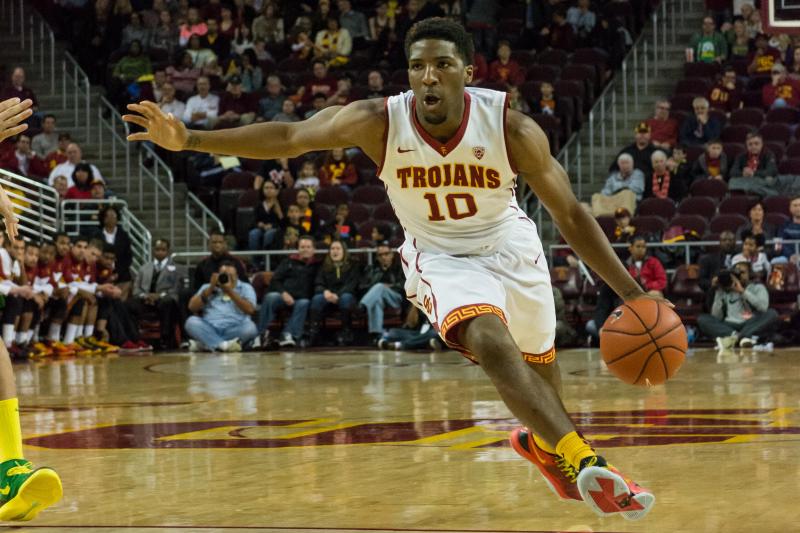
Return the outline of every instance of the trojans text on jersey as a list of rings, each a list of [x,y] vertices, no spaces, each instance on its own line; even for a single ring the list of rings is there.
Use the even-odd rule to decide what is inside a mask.
[[[396,169],[396,177],[402,189],[411,188],[464,187],[484,189],[482,188],[497,189],[501,186],[500,173],[495,169],[473,164],[466,165],[459,163],[446,163],[429,167],[415,166],[404,167]]]

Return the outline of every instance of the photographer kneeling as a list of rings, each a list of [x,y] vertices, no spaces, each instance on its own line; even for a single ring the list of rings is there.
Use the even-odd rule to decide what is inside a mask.
[[[741,347],[751,347],[756,344],[757,337],[768,333],[778,319],[776,311],[769,308],[769,296],[766,286],[755,281],[751,282],[751,267],[749,262],[738,262],[729,270],[723,268],[713,280],[711,287],[716,289],[711,314],[703,314],[698,317],[698,326],[707,336],[715,338],[719,349],[734,348],[737,344]]]
[[[189,302],[189,310],[194,314],[202,313],[203,316],[190,316],[186,323],[185,328],[190,338],[190,350],[197,351],[205,349],[232,352],[241,351],[243,344],[247,344],[257,336],[257,329],[251,317],[256,308],[256,297],[254,289],[250,284],[239,280],[235,263],[225,259],[220,265],[218,273],[212,274],[210,283],[204,284]]]

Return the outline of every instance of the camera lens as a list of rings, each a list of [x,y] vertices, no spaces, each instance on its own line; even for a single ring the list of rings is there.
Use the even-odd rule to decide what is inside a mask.
[[[219,283],[224,285],[228,283],[229,281],[229,277],[227,273],[221,273],[218,277],[218,281]]]

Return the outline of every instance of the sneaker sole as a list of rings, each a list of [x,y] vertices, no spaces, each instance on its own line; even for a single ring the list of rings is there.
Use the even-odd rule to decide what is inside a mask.
[[[0,507],[0,521],[28,521],[33,519],[43,510],[59,501],[63,494],[61,480],[55,471],[46,467],[35,470],[31,475],[20,487],[16,496]]]
[[[519,442],[518,434],[522,431],[518,429],[512,432],[509,439],[512,449],[522,457],[536,466],[539,472],[549,488],[557,497],[564,501],[577,502],[578,500],[561,494],[546,475],[541,470],[538,465],[538,463],[531,453],[524,449]]]
[[[628,485],[621,476],[605,468],[591,466],[584,468],[578,476],[577,481],[578,489],[585,502],[600,516],[605,516],[617,513],[621,514],[626,520],[634,521],[639,520],[648,514],[655,503],[655,496],[651,493],[644,491],[631,497]],[[631,506],[632,502],[636,502],[642,509],[624,511],[624,509]]]

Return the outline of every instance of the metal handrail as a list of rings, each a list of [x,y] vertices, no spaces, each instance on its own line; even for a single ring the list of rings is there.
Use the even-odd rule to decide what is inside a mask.
[[[278,257],[296,254],[298,250],[258,250],[250,251],[239,250],[227,252],[234,257],[259,257],[263,256],[265,259],[265,271],[271,271],[271,261],[273,257]],[[191,259],[204,258],[210,254],[206,251],[200,251],[196,252],[181,252],[173,253],[172,256],[175,260],[185,259],[184,264],[189,265]],[[374,246],[366,248],[356,248],[348,249],[348,253],[352,255],[360,255],[362,254],[367,256],[367,264],[372,264],[377,250]],[[328,249],[319,248],[314,252],[318,255],[328,253]]]
[[[83,215],[96,213],[100,206],[111,205],[119,206],[121,215],[119,223],[131,238],[132,247],[133,267],[137,269],[143,264],[151,260],[152,237],[148,229],[131,213],[125,200],[114,198],[107,199],[75,200],[63,200],[60,205],[59,229],[71,235],[77,235],[82,233],[82,228],[87,227],[98,228],[98,220],[84,219]],[[81,208],[86,206],[94,206],[89,210]]]
[[[59,197],[57,192],[54,188],[36,180],[25,177],[0,168],[0,184],[14,204],[14,210],[19,222],[19,231],[21,236],[27,236],[38,241],[51,240],[57,231],[58,201]]]
[[[185,225],[187,247],[190,240],[191,233],[190,226],[201,232],[205,239],[209,239],[209,230],[214,229],[224,232],[224,226],[221,220],[195,195],[191,191],[187,191],[187,196],[185,204],[185,215],[186,227]],[[194,209],[199,209],[201,217],[199,224],[193,215]],[[209,223],[216,227],[209,228]]]
[[[67,79],[71,76],[74,88],[74,102],[73,102],[75,126],[80,128],[80,120],[79,120],[81,108],[79,104],[79,92],[82,92],[85,97],[85,113],[84,113],[87,141],[90,135],[91,83],[88,76],[83,70],[75,59],[70,53],[65,51],[62,63],[63,79],[62,107],[67,108]],[[69,73],[71,66],[72,74]]]

